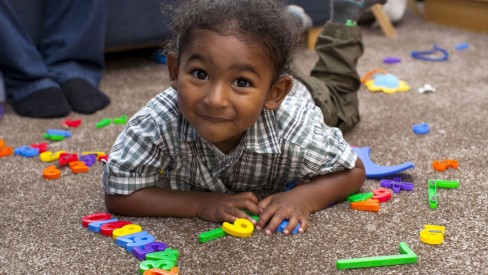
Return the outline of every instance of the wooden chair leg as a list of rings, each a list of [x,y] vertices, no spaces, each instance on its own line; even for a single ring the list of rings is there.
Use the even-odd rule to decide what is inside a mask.
[[[396,32],[390,20],[386,14],[385,13],[381,5],[377,4],[373,6],[372,5],[371,9],[382,30],[387,37],[394,37],[396,36]]]

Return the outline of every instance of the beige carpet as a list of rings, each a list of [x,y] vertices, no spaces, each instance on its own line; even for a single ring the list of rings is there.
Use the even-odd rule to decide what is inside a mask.
[[[380,66],[408,82],[413,89],[406,93],[390,95],[360,90],[362,122],[344,137],[354,146],[371,146],[371,159],[380,165],[392,165],[412,161],[416,167],[401,174],[402,179],[415,183],[415,191],[395,194],[393,199],[381,205],[379,213],[352,211],[347,203],[341,203],[312,215],[309,228],[305,234],[289,237],[279,234],[267,237],[261,231],[246,239],[227,237],[203,244],[197,242],[197,234],[220,226],[197,219],[151,218],[127,218],[140,225],[157,239],[180,251],[179,266],[182,274],[465,274],[486,274],[488,267],[488,194],[487,166],[488,152],[488,65],[488,36],[423,22],[420,18],[409,16],[397,27],[398,38],[386,39],[379,30],[363,30],[366,52],[359,65],[360,74]],[[81,226],[82,216],[105,210],[100,180],[101,166],[96,164],[88,173],[75,175],[64,168],[60,180],[48,181],[40,176],[46,165],[38,160],[12,156],[0,159],[0,192],[1,220],[0,274],[137,274],[139,261],[114,243],[112,239],[89,231]],[[63,150],[76,153],[84,151],[109,151],[122,126],[113,125],[97,130],[94,125],[102,118],[113,118],[125,114],[131,115],[156,94],[169,86],[165,66],[150,63],[145,57],[108,59],[107,72],[100,87],[111,96],[112,103],[107,109],[90,116],[71,114],[70,118],[81,118],[83,123],[68,140],[48,145],[51,151]],[[8,107],[6,116],[0,122],[0,135],[12,147],[41,142],[43,132],[50,128],[60,128],[62,119],[42,120],[20,118]],[[399,244],[404,240],[418,256],[418,264],[343,271],[337,270],[335,264],[337,259],[399,254]],[[458,179],[461,187],[451,190],[439,190],[438,209],[430,210],[427,200],[427,179]],[[450,60],[438,63],[414,60],[409,57],[412,50],[430,50],[434,43],[449,50]],[[419,233],[425,224],[446,225],[445,242],[437,247],[419,241]],[[459,160],[459,169],[436,173],[431,167],[432,160],[449,158]],[[309,70],[315,58],[314,53],[305,51],[297,58],[299,66]],[[412,133],[412,124],[426,122],[431,126],[431,132],[423,137]],[[385,65],[381,62],[387,55],[403,58],[402,64]],[[437,88],[437,93],[419,94],[416,89],[428,83]],[[370,191],[379,187],[379,180],[368,180],[362,191]],[[461,52],[455,51],[455,44],[469,42],[469,49]]]

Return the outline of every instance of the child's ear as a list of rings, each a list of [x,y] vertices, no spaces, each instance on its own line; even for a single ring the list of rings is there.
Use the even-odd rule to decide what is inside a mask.
[[[174,52],[170,52],[167,56],[167,64],[169,75],[171,87],[176,90],[176,84],[178,76],[179,66],[178,58],[177,58],[175,53]]]
[[[279,107],[281,103],[285,98],[291,89],[293,84],[293,81],[291,76],[287,75],[280,77],[272,86],[268,94],[264,107],[268,110],[274,110]]]

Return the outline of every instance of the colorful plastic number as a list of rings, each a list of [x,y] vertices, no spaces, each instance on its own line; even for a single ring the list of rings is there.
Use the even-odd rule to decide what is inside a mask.
[[[5,157],[9,156],[13,154],[13,148],[8,146],[5,146],[0,148],[0,157]]]
[[[131,224],[131,222],[125,221],[116,221],[112,222],[106,223],[100,226],[100,233],[103,235],[108,236],[112,236],[113,230],[120,228],[126,225]]]
[[[449,160],[439,160],[433,161],[432,166],[434,170],[439,171],[444,171],[448,168],[450,168],[457,169],[459,166],[459,164],[457,160],[451,160],[447,159]]]
[[[236,219],[233,224],[226,222],[223,223],[222,228],[226,233],[233,236],[245,238],[246,237],[250,237],[252,234],[254,230],[254,226],[249,220],[245,219]]]
[[[145,245],[146,244],[151,243],[155,241],[155,237],[151,235],[146,231],[142,231],[137,233],[121,236],[117,238],[116,239],[116,244],[125,248],[128,252],[132,252],[133,248],[136,247],[141,247]]]
[[[420,233],[420,240],[425,243],[430,244],[436,245],[438,244],[442,244],[443,240],[443,236],[445,231],[445,227],[444,226],[440,226],[427,224],[428,225],[425,225],[423,230]]]
[[[159,242],[152,242],[147,244],[142,247],[136,247],[132,250],[132,254],[138,259],[141,260],[145,260],[147,254],[155,252],[163,251],[168,247],[165,243]]]
[[[57,135],[45,133],[43,135],[44,140],[45,139],[55,141],[61,141],[65,139],[65,136],[61,135]]]
[[[60,154],[65,153],[65,151],[58,151],[54,153],[50,152],[51,151],[47,151],[42,153],[39,155],[41,161],[46,162],[50,162],[55,161],[59,159]]]
[[[81,155],[79,158],[79,160],[84,162],[86,165],[87,166],[91,167],[96,161],[97,159],[97,155],[95,154],[90,154],[86,155]]]
[[[89,168],[90,167],[86,166],[85,162],[81,161],[74,161],[69,163],[69,166],[73,173],[83,173],[88,172]]]
[[[113,123],[116,124],[126,124],[127,120],[127,115],[123,115],[119,117],[113,119]]]
[[[95,232],[100,232],[101,226],[107,223],[116,222],[119,220],[115,218],[106,220],[99,221],[95,221],[88,224],[88,230]]]
[[[99,128],[103,128],[107,126],[111,123],[111,119],[107,118],[103,118],[105,119],[102,119],[98,122],[96,124],[96,128],[101,129]]]
[[[112,236],[115,241],[118,237],[137,233],[142,231],[142,227],[136,224],[129,224],[120,228],[113,230]]]
[[[277,232],[284,233],[284,231],[287,226],[289,222],[288,220],[283,220],[278,227],[277,227],[275,231]],[[296,227],[292,230],[291,234],[294,235],[298,234],[299,232],[300,224],[298,223]]]
[[[144,271],[143,275],[177,275],[179,274],[179,270],[178,267],[174,267],[169,270],[169,271],[162,269],[158,268],[154,268]]]
[[[78,158],[77,154],[75,154],[61,153],[58,160],[59,164],[59,165],[63,166],[67,165],[71,162],[77,161],[78,159]]]
[[[22,146],[15,149],[14,152],[16,155],[20,155],[26,157],[31,157],[38,156],[39,154],[39,149],[37,148],[33,148],[29,146]]]
[[[369,199],[365,201],[352,202],[351,204],[351,208],[355,210],[369,211],[378,212],[380,208],[380,205],[378,200],[376,199]]]
[[[391,199],[392,195],[392,191],[388,189],[380,188],[373,190],[373,195],[372,199],[375,199],[379,201],[380,203],[385,202]]]
[[[396,265],[417,263],[417,256],[408,246],[405,242],[400,242],[400,255],[381,256],[371,257],[358,258],[337,260],[336,265],[337,269],[349,269],[356,268],[375,267]]]
[[[31,144],[30,147],[35,148],[37,148],[39,151],[39,153],[42,153],[47,151],[47,143],[43,142],[42,143],[36,144]]]
[[[50,166],[46,168],[45,168],[43,172],[43,176],[45,179],[52,180],[57,179],[61,177],[61,171],[55,166]]]
[[[414,186],[412,183],[406,182],[402,182],[401,178],[398,178],[398,177],[391,180],[381,180],[380,183],[381,187],[389,188],[393,190],[394,193],[398,193],[402,190],[411,191],[413,190]]]
[[[368,193],[360,193],[351,195],[347,197],[347,201],[350,202],[364,201],[373,197],[374,194],[370,192],[366,192]]]

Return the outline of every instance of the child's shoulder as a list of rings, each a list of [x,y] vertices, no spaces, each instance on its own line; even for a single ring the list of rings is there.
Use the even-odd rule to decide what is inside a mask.
[[[315,105],[308,91],[304,85],[295,80],[292,90],[279,107],[274,113],[276,121],[277,133],[279,137],[288,141],[305,147],[311,142],[319,136],[324,136],[330,127],[325,125],[321,110]]]
[[[177,100],[177,94],[175,90],[171,87],[157,95],[150,100],[143,109],[154,119],[161,122],[167,122],[179,118],[180,114],[178,107]]]

